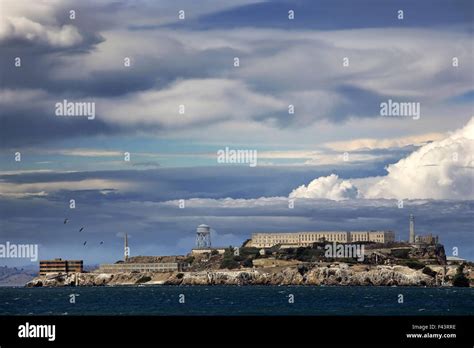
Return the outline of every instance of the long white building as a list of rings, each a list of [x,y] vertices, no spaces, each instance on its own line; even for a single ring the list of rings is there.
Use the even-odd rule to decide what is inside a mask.
[[[96,272],[101,273],[116,273],[139,272],[166,272],[183,271],[187,268],[188,264],[184,263],[128,263],[122,262],[124,263],[108,264],[102,264]]]
[[[251,247],[266,248],[279,244],[283,247],[302,247],[309,246],[316,242],[328,241],[329,242],[347,243],[354,242],[367,242],[386,243],[395,241],[395,234],[391,231],[312,231],[310,232],[273,233],[254,233],[250,241],[247,245]]]

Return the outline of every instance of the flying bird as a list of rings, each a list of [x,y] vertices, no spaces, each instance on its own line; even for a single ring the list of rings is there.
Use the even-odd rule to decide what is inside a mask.
[[[84,247],[87,243],[87,241],[86,241],[83,243]]]
[[[64,223],[65,224],[70,220],[67,218],[65,218]]]
[[[82,232],[84,228],[85,227],[81,227],[79,231],[80,232]]]
[[[105,242],[101,241],[100,244],[101,245]]]

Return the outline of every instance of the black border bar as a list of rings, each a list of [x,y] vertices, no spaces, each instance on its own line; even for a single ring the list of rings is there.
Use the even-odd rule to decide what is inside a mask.
[[[221,316],[43,316],[0,316],[0,346],[3,348],[32,345],[36,346],[59,345],[63,346],[80,345],[115,345],[124,344],[134,346],[153,345],[158,343],[196,345],[221,345],[225,343],[246,346],[250,344],[264,345],[273,344],[288,344],[291,348],[298,344],[322,344],[333,346],[379,345],[377,346],[397,345],[436,346],[440,345],[455,346],[472,346],[474,334],[472,330],[473,316],[411,316],[407,317],[369,316]],[[56,340],[51,342],[44,338],[18,338],[19,326],[26,323],[38,325],[55,325]],[[424,334],[455,334],[457,338],[407,338],[407,334],[413,333]],[[432,328],[423,331],[412,326]]]

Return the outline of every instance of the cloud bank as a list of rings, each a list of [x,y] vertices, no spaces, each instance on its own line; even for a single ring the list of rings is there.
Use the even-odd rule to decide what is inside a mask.
[[[323,198],[335,200],[339,200],[362,197],[368,199],[428,199],[469,200],[474,199],[474,176],[473,172],[474,134],[474,116],[464,127],[454,132],[446,138],[426,144],[396,163],[389,165],[386,169],[388,174],[380,178],[368,178],[356,180],[366,188],[358,188],[353,181],[339,179],[337,175],[333,174],[313,180],[307,186],[303,185],[294,190],[289,194],[290,198]]]
[[[346,180],[341,180],[336,174],[331,174],[331,176],[321,177],[310,182],[307,186],[303,185],[294,190],[290,194],[290,198],[308,198],[329,199],[338,201],[357,197],[358,191],[356,187],[350,182]]]
[[[388,175],[370,187],[365,194],[366,198],[429,199],[474,199],[473,185],[474,181],[473,164],[474,142],[474,118],[472,118],[465,127],[456,131],[446,138],[442,140],[435,141],[420,148],[405,158],[394,164],[387,166]]]

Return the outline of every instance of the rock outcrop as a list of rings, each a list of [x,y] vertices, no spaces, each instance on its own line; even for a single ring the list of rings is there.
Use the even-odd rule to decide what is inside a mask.
[[[309,267],[280,267],[261,269],[217,270],[190,272],[151,273],[120,273],[114,274],[92,273],[86,273],[62,275],[52,275],[38,277],[27,283],[27,287],[48,286],[104,286],[148,284],[179,285],[317,285],[386,286],[436,286],[436,279],[424,273],[420,270],[414,270],[405,266],[376,266],[358,265],[350,266],[343,263]]]

